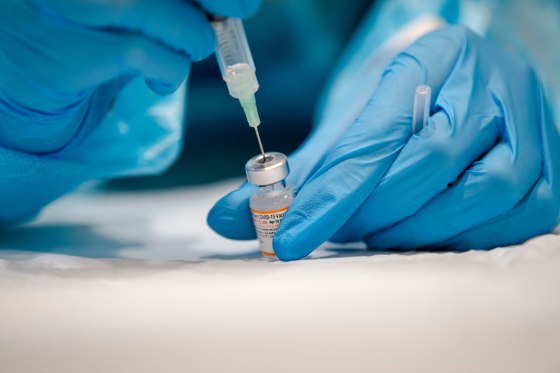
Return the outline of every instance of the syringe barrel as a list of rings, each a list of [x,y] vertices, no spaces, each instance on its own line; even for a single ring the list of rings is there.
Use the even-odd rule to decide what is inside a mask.
[[[212,22],[212,26],[215,32],[216,40],[216,56],[223,78],[227,85],[231,96],[238,99],[251,97],[257,91],[259,87],[255,72],[255,67],[241,19],[237,18],[215,18]]]

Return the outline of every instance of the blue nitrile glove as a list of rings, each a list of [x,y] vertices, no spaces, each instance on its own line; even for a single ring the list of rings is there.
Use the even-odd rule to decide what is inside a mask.
[[[521,60],[460,26],[449,26],[424,36],[397,57],[386,70],[378,87],[360,116],[311,170],[306,160],[316,158],[322,142],[321,135],[339,130],[319,128],[290,161],[294,173],[292,181],[299,187],[299,192],[278,230],[273,243],[276,254],[283,260],[302,259],[328,238],[337,242],[364,241],[373,249],[410,249],[443,247],[453,249],[484,249],[521,242],[535,235],[549,232],[557,224],[560,207],[560,136],[549,112],[541,86],[531,68]],[[247,200],[251,187],[243,187],[217,202],[209,217],[210,226],[227,237],[245,239],[253,237]],[[426,128],[411,138],[411,124],[414,89],[419,84],[430,84],[433,94],[432,114]]]
[[[108,1],[76,0],[4,0],[0,17],[0,225],[33,216],[43,206],[86,180],[162,170],[174,158],[180,147],[184,93],[177,91],[188,75],[191,61],[201,60],[211,54],[214,47],[213,33],[205,12],[221,15],[245,17],[256,10],[259,0],[199,0],[195,1],[179,0],[154,1],[150,0]],[[159,94],[177,93],[169,100],[156,96],[137,83],[138,79],[145,80],[150,89]],[[133,80],[133,89],[121,94],[122,89]]]

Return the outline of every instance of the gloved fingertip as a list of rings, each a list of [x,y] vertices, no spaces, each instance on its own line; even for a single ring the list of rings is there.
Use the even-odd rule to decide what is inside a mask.
[[[273,249],[280,260],[289,261],[304,258],[330,237],[329,230],[330,224],[325,222],[325,210],[329,210],[335,200],[327,198],[321,198],[325,196],[314,192],[315,190],[308,189],[305,191],[302,189],[293,202],[280,224],[275,234],[273,241]],[[313,200],[308,197],[313,195]]]
[[[301,259],[307,256],[312,251],[301,250],[301,246],[299,246],[297,242],[290,233],[286,233],[281,235],[276,235],[273,240],[273,248],[276,255],[280,260],[285,262],[297,260]]]
[[[308,255],[322,243],[317,241],[319,234],[317,230],[318,225],[313,224],[309,225],[309,219],[299,217],[298,211],[292,211],[288,219],[284,218],[277,231],[273,239],[273,249],[280,260],[285,261],[291,261],[301,259]]]
[[[249,17],[255,14],[259,8],[261,4],[261,0],[241,0],[240,5],[242,13],[240,16],[244,18]]]
[[[169,95],[173,93],[180,87],[181,83],[177,84],[171,84],[151,79],[145,79],[146,85],[155,93],[159,95],[164,96]]]

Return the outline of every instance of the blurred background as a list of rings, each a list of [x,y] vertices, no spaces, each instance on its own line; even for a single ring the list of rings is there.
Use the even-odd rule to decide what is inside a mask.
[[[247,35],[255,61],[260,88],[256,96],[262,123],[259,129],[266,151],[278,151],[288,154],[298,147],[310,131],[313,121],[315,106],[328,79],[329,74],[348,40],[371,4],[372,0],[353,0],[351,6],[344,0],[265,0],[257,14],[244,22]],[[187,96],[186,134],[181,155],[175,164],[163,175],[112,180],[104,185],[111,190],[149,190],[212,182],[226,178],[243,177],[245,161],[259,152],[254,132],[248,125],[238,101],[231,98],[221,77],[215,58],[212,56],[206,60],[193,64]]]

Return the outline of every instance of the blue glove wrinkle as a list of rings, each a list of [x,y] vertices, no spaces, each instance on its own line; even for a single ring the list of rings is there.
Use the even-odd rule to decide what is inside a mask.
[[[81,124],[72,137],[65,146],[52,155],[62,158],[73,159],[72,153],[77,147],[81,147],[84,141],[95,131],[106,116],[110,112],[115,101],[116,96],[131,80],[131,76],[124,76],[120,78],[100,85],[94,93],[90,97],[86,107],[87,109]],[[102,177],[102,175],[91,175],[91,177]]]
[[[36,154],[46,154],[55,152],[64,148],[75,134],[83,121],[88,109],[88,100],[76,102],[58,110],[54,113],[43,113],[30,108],[26,108],[3,95],[0,88],[0,147]],[[22,123],[27,123],[23,127]]]

